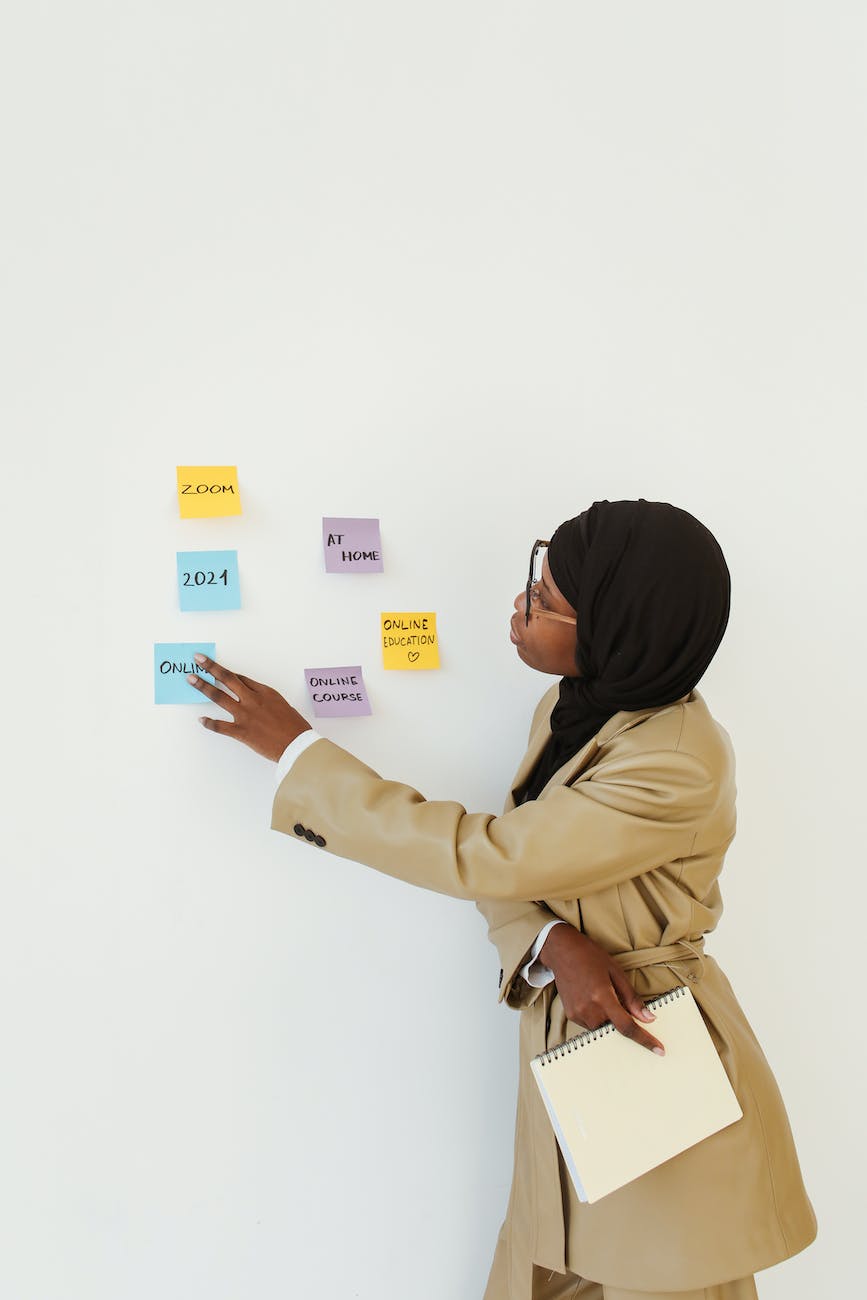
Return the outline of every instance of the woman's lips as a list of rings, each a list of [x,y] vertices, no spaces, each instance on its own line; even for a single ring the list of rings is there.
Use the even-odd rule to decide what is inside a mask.
[[[514,619],[510,620],[510,639],[513,645],[517,645],[521,644],[520,639],[515,632]]]

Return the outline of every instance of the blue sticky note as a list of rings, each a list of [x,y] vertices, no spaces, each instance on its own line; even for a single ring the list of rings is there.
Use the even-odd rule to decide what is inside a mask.
[[[208,611],[241,609],[237,554],[235,550],[220,551],[189,551],[176,553],[180,610],[185,611]]]
[[[154,643],[154,683],[156,704],[210,704],[206,696],[186,681],[187,674],[194,673],[213,685],[215,679],[194,662],[194,653],[201,653],[212,659],[216,658],[215,643]]]

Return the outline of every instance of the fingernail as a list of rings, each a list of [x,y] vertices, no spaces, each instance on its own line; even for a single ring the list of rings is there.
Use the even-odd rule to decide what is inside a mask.
[[[643,1010],[644,1019],[653,1020],[656,1018],[654,1014],[649,1009],[645,1007]]]
[[[202,664],[205,660],[205,656],[200,653],[195,653],[193,657],[194,657],[195,662]]]
[[[664,1056],[666,1051],[661,1047],[657,1046],[652,1048],[653,1053],[660,1056]]]
[[[195,674],[188,674],[186,680],[192,685],[198,684],[199,678]]]

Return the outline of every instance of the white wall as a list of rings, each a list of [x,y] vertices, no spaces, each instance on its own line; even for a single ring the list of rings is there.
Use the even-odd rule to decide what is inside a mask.
[[[473,907],[414,889],[270,832],[271,765],[196,725],[197,709],[152,706],[152,642],[211,637],[223,662],[276,686],[304,708],[303,667],[362,662],[375,715],[319,726],[385,773],[478,810],[499,808],[544,680],[515,660],[506,625],[533,538],[602,497],[668,499],[696,513],[720,538],[735,582],[730,630],[700,689],[736,743],[741,825],[723,876],[727,913],[708,946],[726,968],[778,1076],[821,1227],[815,1246],[758,1279],[763,1300],[848,1291],[857,1275],[863,1091],[853,1073],[860,1054],[864,649],[861,446],[865,325],[864,10],[859,3],[439,3],[165,3],[33,3],[6,14],[2,55],[5,504],[8,611],[3,672],[9,807],[3,870],[0,1293],[11,1300],[266,1300],[308,1294],[382,1300],[480,1298],[510,1179],[517,1017],[496,1004],[497,959]],[[176,612],[174,551],[213,545],[239,549],[245,608],[211,616]],[[388,608],[436,609],[443,643],[440,673],[385,673],[378,664],[378,612]],[[387,573],[350,579],[323,575],[319,526],[324,514],[381,515]],[[218,524],[179,522],[172,480],[177,463],[238,463],[245,514]]]

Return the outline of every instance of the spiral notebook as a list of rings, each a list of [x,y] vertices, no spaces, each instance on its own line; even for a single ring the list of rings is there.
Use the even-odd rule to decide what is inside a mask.
[[[683,985],[645,1001],[657,1018],[645,1025],[664,1045],[666,1056],[659,1056],[618,1032],[611,1022],[585,1032],[532,1059],[531,1067],[579,1199],[585,1203],[597,1200],[742,1117],[742,1111],[690,989]]]

